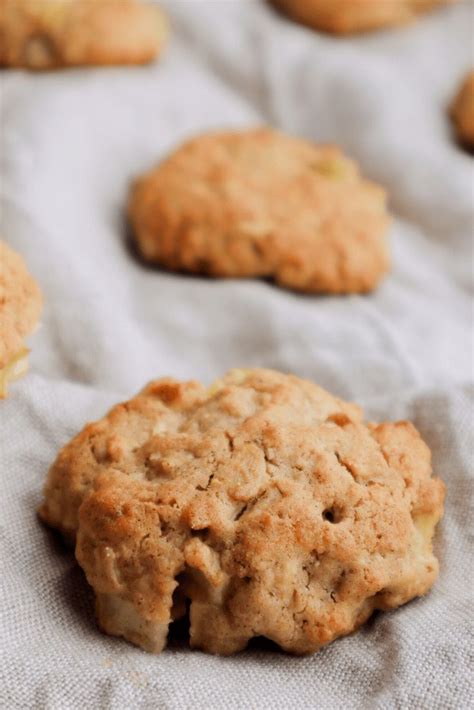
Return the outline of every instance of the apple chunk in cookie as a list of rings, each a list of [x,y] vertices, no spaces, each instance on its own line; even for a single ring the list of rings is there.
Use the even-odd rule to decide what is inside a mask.
[[[296,21],[318,30],[340,35],[346,35],[392,27],[408,24],[415,21],[423,14],[438,7],[456,2],[458,0],[269,0],[280,10]]]
[[[242,650],[253,637],[265,636],[293,654],[309,653],[359,627],[376,609],[389,610],[427,592],[437,578],[438,564],[432,550],[432,537],[443,512],[444,484],[432,475],[429,449],[410,422],[365,423],[360,408],[335,397],[311,382],[269,370],[233,370],[211,387],[168,379],[153,381],[131,400],[115,407],[101,420],[89,425],[61,450],[48,475],[40,517],[76,543],[76,557],[96,595],[99,626],[109,634],[120,636],[150,652],[160,652],[166,645],[169,623],[183,615],[189,601],[190,645],[212,653],[229,654]]]
[[[4,242],[0,241],[0,399],[6,397],[9,384],[24,374],[28,367],[28,351],[25,340],[37,327],[42,307],[42,296],[38,285],[28,272],[22,257],[13,250]]]

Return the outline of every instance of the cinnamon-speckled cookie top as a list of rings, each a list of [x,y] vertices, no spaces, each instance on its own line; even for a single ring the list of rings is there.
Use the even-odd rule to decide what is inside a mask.
[[[130,195],[129,214],[138,247],[144,259],[172,269],[223,277],[268,277],[289,288],[309,292],[347,293],[368,291],[375,287],[388,269],[388,251],[386,233],[389,222],[385,204],[385,192],[379,187],[361,178],[356,165],[334,147],[318,146],[268,128],[247,131],[207,134],[187,142],[159,165],[136,182]]]
[[[0,65],[41,70],[83,65],[142,64],[151,61],[161,50],[167,36],[167,24],[161,11],[154,5],[136,0],[0,0]]]
[[[34,330],[40,315],[42,304],[42,299],[40,289],[28,272],[22,257],[18,254],[5,243],[0,240],[0,397],[5,396],[6,388],[7,369],[26,354],[24,339]]]
[[[437,576],[438,564],[430,546],[435,527],[442,514],[444,485],[431,475],[430,452],[410,422],[364,424],[360,409],[297,377],[257,369],[232,371],[208,389],[198,383],[165,379],[152,382],[136,397],[113,408],[105,418],[88,426],[61,451],[49,474],[40,515],[48,523],[76,541],[76,556],[96,594],[99,623],[106,632],[124,637],[147,650],[157,652],[165,646],[170,621],[184,615],[187,601],[190,605],[190,645],[215,653],[230,654],[243,648],[254,636],[265,636],[294,654],[310,652],[359,626],[376,609],[391,609],[427,592]]]
[[[460,142],[470,148],[474,148],[474,71],[470,71],[464,80],[451,107],[451,116]]]
[[[409,23],[413,21],[421,14],[439,6],[454,3],[458,0],[269,0],[293,19],[316,29],[337,34],[349,34]]]

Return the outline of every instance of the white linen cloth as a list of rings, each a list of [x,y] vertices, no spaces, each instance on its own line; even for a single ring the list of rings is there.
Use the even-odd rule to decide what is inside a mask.
[[[0,708],[94,708],[243,708],[297,710],[304,708],[456,709],[473,707],[472,670],[472,424],[472,300],[473,159],[454,143],[446,107],[472,60],[472,4],[468,1],[425,17],[412,27],[341,39],[309,31],[281,18],[264,1],[162,1],[174,23],[171,43],[162,60],[148,67],[78,70],[41,74],[4,70],[0,76],[0,160],[1,234],[24,256],[46,295],[42,327],[32,340],[31,370],[0,405]],[[211,381],[230,367],[265,365],[312,379],[342,397],[364,404],[373,419],[411,418],[432,450],[434,470],[448,484],[446,515],[435,540],[442,573],[431,594],[396,611],[378,615],[361,630],[310,657],[296,658],[260,647],[229,658],[211,657],[176,642],[160,656],[150,656],[122,640],[102,636],[95,627],[91,594],[74,559],[34,517],[47,471],[58,450],[89,420],[101,417],[111,405],[134,394],[149,379],[165,375]],[[395,218],[391,234],[394,269],[374,295],[358,297],[307,297],[255,280],[216,281],[166,273],[141,266],[127,247],[124,205],[130,180],[172,150],[182,140],[205,129],[252,126],[266,122],[318,142],[334,142],[359,161],[363,173],[386,186]]]

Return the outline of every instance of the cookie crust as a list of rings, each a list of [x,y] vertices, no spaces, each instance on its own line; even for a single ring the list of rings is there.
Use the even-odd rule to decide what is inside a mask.
[[[143,64],[153,60],[160,52],[167,36],[167,24],[161,11],[155,6],[134,0],[0,0],[0,66],[44,70],[86,65]]]
[[[28,351],[25,344],[25,338],[32,333],[38,322],[42,307],[42,296],[38,285],[28,272],[22,257],[13,250],[4,242],[0,240],[0,399],[6,396],[8,383],[22,374],[27,368],[27,357]]]
[[[451,107],[451,116],[459,142],[471,149],[474,149],[474,69],[465,78],[455,98]]]
[[[417,19],[419,15],[440,6],[455,2],[458,0],[270,0],[275,6],[296,21],[318,30],[340,35],[351,34],[411,23]]]
[[[376,287],[388,269],[389,261],[386,234],[389,223],[383,189],[360,177],[357,167],[335,147],[315,145],[268,128],[247,131],[206,134],[187,142],[159,165],[137,181],[131,191],[128,212],[138,248],[144,259],[170,269],[219,277],[267,277],[286,287],[305,292],[352,293],[369,291]]]
[[[375,609],[391,609],[427,592],[437,576],[438,564],[430,545],[443,509],[444,485],[431,475],[430,452],[410,422],[364,424],[360,408],[334,397],[318,386],[290,375],[257,369],[232,371],[208,389],[197,383],[162,379],[151,383],[132,400],[114,407],[104,419],[89,425],[61,451],[48,476],[40,514],[43,520],[76,542],[76,556],[96,594],[99,625],[108,633],[121,636],[149,651],[158,652],[165,646],[169,623],[185,614],[185,601],[190,600],[190,645],[212,653],[230,654],[243,649],[251,638],[264,635],[291,653],[308,653],[360,626]]]

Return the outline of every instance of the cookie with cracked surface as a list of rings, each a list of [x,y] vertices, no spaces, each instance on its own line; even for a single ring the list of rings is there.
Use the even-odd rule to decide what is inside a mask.
[[[247,131],[206,134],[187,142],[157,167],[137,181],[131,191],[128,212],[139,251],[145,260],[160,264],[169,269],[220,277],[268,277],[285,287],[306,292],[347,293],[368,291],[375,288],[387,270],[389,261],[386,234],[389,222],[385,204],[385,193],[381,188],[361,178],[356,165],[334,147],[318,146],[268,128]]]
[[[443,512],[444,484],[431,475],[430,452],[410,422],[365,424],[360,409],[299,378],[267,370],[233,370],[208,389],[197,383],[165,379],[154,381],[130,401],[114,407],[104,419],[89,425],[60,452],[48,475],[40,517],[76,542],[76,556],[96,594],[99,625],[108,633],[121,636],[149,651],[160,652],[166,644],[169,623],[185,614],[186,600],[190,602],[190,645],[212,653],[229,654],[243,649],[253,636],[266,636],[291,653],[310,653],[339,636],[350,633],[378,609],[391,609],[427,592],[437,576],[438,564],[431,547],[434,530]]]
[[[440,6],[455,2],[458,0],[270,0],[275,6],[296,21],[315,29],[340,35],[357,33],[410,23],[417,19],[419,15]]]
[[[451,115],[458,138],[461,143],[470,149],[474,149],[474,71],[471,71],[464,80],[451,107]]]
[[[135,0],[0,0],[0,66],[45,70],[85,65],[145,64],[153,60],[161,50],[167,36],[167,24],[161,11],[155,6]]]
[[[42,307],[42,296],[38,285],[28,272],[22,257],[13,250],[4,242],[0,240],[0,399],[5,398],[7,394],[7,388],[10,383],[24,374],[28,366],[28,350],[25,343],[26,337],[32,333],[37,325]]]

